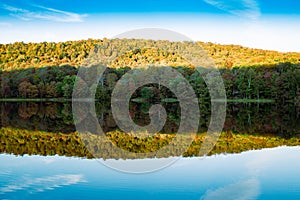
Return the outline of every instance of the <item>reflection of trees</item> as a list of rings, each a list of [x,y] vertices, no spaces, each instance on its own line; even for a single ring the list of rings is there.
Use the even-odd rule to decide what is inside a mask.
[[[0,131],[0,136],[1,146],[0,148],[2,153],[12,153],[16,155],[22,155],[26,154],[33,155],[54,155],[69,156],[88,157],[92,157],[85,148],[82,144],[79,138],[74,134],[66,135],[59,133],[49,133],[37,131],[31,131],[19,129],[1,128]]]
[[[70,104],[65,104],[50,102],[41,103],[43,102],[36,103],[34,102],[23,102],[19,103],[1,103],[1,110],[7,114],[1,116],[2,126],[7,127],[12,127],[25,129],[30,130],[36,130],[56,132],[64,132],[66,133],[75,131],[75,128],[73,124],[72,109]]]
[[[230,104],[227,108],[227,114],[224,126],[224,130],[230,130],[239,133],[241,132],[251,134],[271,134],[283,137],[289,138],[294,136],[300,133],[300,130],[298,126],[300,119],[297,115],[297,108],[292,104],[279,105],[275,104]]]
[[[223,130],[228,131],[232,131],[236,133],[261,134],[270,134],[288,138],[292,137],[300,133],[300,129],[299,106],[294,106],[294,104],[246,104],[230,103],[227,107],[225,124]],[[2,127],[9,127],[20,128],[30,130],[37,130],[53,132],[59,132],[70,133],[75,131],[72,109],[71,103],[62,103],[46,102],[42,103],[28,102],[20,103],[1,103],[1,123]],[[175,102],[173,103],[161,103],[166,110],[167,114],[167,120],[161,131],[163,133],[176,133],[180,124],[181,110],[179,104]],[[118,129],[112,114],[109,103],[96,102],[95,106],[98,121],[104,132],[109,132]],[[157,102],[145,102],[141,103],[131,103],[129,109],[131,117],[136,124],[143,126],[150,124],[149,112],[149,108]],[[200,109],[199,126],[198,133],[206,132],[210,119],[210,104],[200,103]],[[80,123],[86,118],[88,109],[82,101],[81,110],[77,110],[77,122]]]
[[[185,151],[183,156],[187,157],[192,156],[199,156],[199,151],[206,134],[190,135],[186,135],[178,140],[175,134],[159,134],[151,135],[143,134],[143,138],[139,138],[134,136],[117,131],[108,132],[105,136],[90,134],[83,134],[75,133],[70,134],[54,133],[8,128],[0,128],[0,139],[1,143],[0,148],[0,153],[11,153],[17,155],[22,155],[26,154],[33,155],[53,155],[68,156],[85,157],[90,158],[94,157],[106,159],[129,159],[135,158],[180,156],[181,148],[187,144],[190,144],[190,137],[194,138],[193,142]],[[227,153],[239,153],[246,151],[257,149],[277,147],[282,145],[293,146],[300,145],[300,140],[296,136],[289,139],[279,138],[281,137],[255,135],[237,134],[228,131],[222,133],[215,146],[208,155]],[[120,152],[116,152],[114,148],[119,148],[129,152],[125,154]],[[167,150],[162,148],[167,145],[171,145]],[[155,153],[161,149],[159,155]],[[135,153],[148,153],[146,154],[137,154]]]
[[[24,102],[20,103],[18,111],[18,115],[23,119],[27,119],[34,115],[36,115],[38,111],[38,105],[35,103],[31,103],[31,102],[29,103]]]

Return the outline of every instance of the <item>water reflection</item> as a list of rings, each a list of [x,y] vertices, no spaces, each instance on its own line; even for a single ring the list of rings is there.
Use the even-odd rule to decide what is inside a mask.
[[[225,197],[227,199],[257,199],[260,194],[260,183],[256,178],[252,178],[247,180],[241,181],[218,188],[214,190],[209,190],[203,195],[201,199],[206,200],[210,200],[221,199]]]
[[[198,133],[190,134],[178,139],[175,134],[180,123],[180,108],[177,103],[167,103],[163,106],[166,107],[168,117],[165,125],[160,134],[150,135],[144,134],[142,139],[120,131],[116,125],[109,107],[98,102],[96,106],[98,121],[106,135],[100,135],[87,133],[79,137],[76,131],[73,122],[71,103],[63,103],[43,102],[37,103],[33,102],[11,103],[1,103],[1,122],[0,135],[1,143],[0,152],[18,155],[51,155],[72,156],[90,158],[117,159],[130,159],[164,157],[164,158],[182,156],[186,157],[195,156],[204,156],[199,154],[200,149],[206,133],[210,118],[209,105],[200,105],[201,109],[200,123]],[[208,155],[227,153],[240,153],[244,151],[255,149],[269,148],[281,146],[295,146],[300,145],[300,128],[299,107],[292,104],[288,104],[281,106],[274,104],[232,104],[227,105],[227,115],[223,131],[216,145]],[[135,122],[141,125],[146,125],[150,122],[148,112],[150,104],[131,104],[130,111]],[[117,148],[130,152],[125,154],[114,150]],[[168,148],[158,153],[157,152],[168,144]],[[193,142],[190,146],[191,137]]]
[[[33,199],[46,198],[51,199],[55,198],[64,199],[72,197],[72,199],[94,198],[105,199],[147,199],[258,199],[300,199],[300,184],[298,180],[300,163],[299,159],[300,147],[280,147],[273,149],[266,149],[259,151],[251,151],[233,155],[223,155],[201,158],[181,158],[171,166],[154,173],[134,175],[115,171],[102,165],[96,160],[62,157],[56,156],[50,157],[30,156],[18,157],[4,154],[0,155],[0,183],[0,196],[4,199],[13,199],[28,198]],[[123,162],[127,165],[134,164],[134,160],[121,160],[116,162]]]
[[[227,108],[225,125],[223,131],[232,131],[236,133],[261,134],[272,134],[287,138],[300,134],[300,105],[288,104],[281,105],[269,103],[259,104],[228,103]],[[49,132],[71,133],[75,132],[71,103],[38,102],[24,102],[20,103],[0,102],[1,115],[0,123],[1,127],[7,127],[31,130],[37,130]],[[98,121],[104,132],[110,132],[118,129],[112,115],[110,105],[97,102],[96,109]],[[163,105],[166,109],[168,115],[166,123],[160,133],[176,133],[180,122],[180,106],[176,103],[164,103]],[[148,112],[151,104],[147,103],[139,104],[133,102],[130,106],[130,114],[136,124],[145,125],[150,124],[150,120]],[[210,104],[200,104],[200,110],[201,114],[198,132],[201,133],[206,132],[210,118]]]

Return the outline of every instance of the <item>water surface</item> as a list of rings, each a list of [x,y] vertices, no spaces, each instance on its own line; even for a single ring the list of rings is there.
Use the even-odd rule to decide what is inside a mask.
[[[176,163],[169,167],[153,173],[139,174],[128,174],[113,170],[103,165],[97,160],[51,156],[46,157],[38,156],[26,156],[20,157],[4,154],[0,156],[1,181],[0,194],[2,199],[52,199],[56,198],[61,199],[121,199],[167,199],[300,199],[299,169],[300,165],[299,157],[300,147],[279,147],[279,148],[245,152],[241,154],[223,155],[201,158],[181,158]],[[130,164],[131,160],[125,161],[120,161]]]
[[[271,104],[242,104],[232,103],[228,105],[225,123],[222,134],[213,150],[206,156],[198,155],[202,136],[207,130],[210,118],[208,105],[203,106],[199,123],[199,129],[192,144],[183,155],[176,154],[176,149],[160,156],[136,157],[129,158],[111,153],[111,147],[115,145],[127,151],[137,152],[152,151],[165,145],[174,138],[180,122],[180,110],[176,104],[167,104],[168,119],[160,134],[150,142],[146,139],[140,140],[131,138],[119,130],[113,118],[109,107],[101,104],[96,105],[98,121],[105,133],[105,137],[93,133],[85,140],[78,137],[73,121],[72,108],[70,103],[38,103],[34,102],[18,103],[9,103],[1,102],[1,121],[0,135],[1,139],[0,170],[0,199],[84,199],[88,198],[109,199],[243,199],[300,199],[300,184],[298,180],[300,176],[300,140],[299,136],[300,130],[299,106],[292,104],[281,105]],[[178,160],[172,165],[151,173],[133,174],[118,171],[104,165],[112,161],[121,165],[133,166],[138,163],[158,161],[174,157]],[[149,117],[147,111],[150,105],[144,104],[131,104],[132,119],[138,124],[145,125],[149,123]],[[84,147],[88,144],[94,145],[94,151],[90,152]],[[107,138],[106,143],[102,142],[103,137]]]

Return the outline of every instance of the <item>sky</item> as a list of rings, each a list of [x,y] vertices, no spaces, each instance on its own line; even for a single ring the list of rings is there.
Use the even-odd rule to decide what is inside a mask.
[[[237,44],[249,47],[281,51],[293,51],[300,52],[300,1],[292,0],[207,0],[186,0],[182,1],[168,0],[132,0],[128,1],[120,0],[75,0],[66,0],[62,1],[56,0],[0,0],[0,43],[10,43],[18,41],[31,42],[56,41],[54,42],[92,38],[96,39],[111,38],[124,32],[144,28],[156,28],[165,29],[177,32],[197,41],[209,42],[225,44]]]

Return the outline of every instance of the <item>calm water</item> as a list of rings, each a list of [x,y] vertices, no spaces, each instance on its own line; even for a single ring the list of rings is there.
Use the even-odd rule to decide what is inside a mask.
[[[300,184],[299,180],[300,174],[299,147],[280,147],[280,148],[252,151],[234,155],[221,155],[203,158],[182,158],[171,166],[154,173],[142,174],[128,174],[116,171],[106,167],[95,160],[51,156],[47,157],[37,156],[29,156],[19,157],[3,154],[1,156],[0,191],[1,199],[100,199],[214,199],[300,199]],[[133,161],[120,161],[129,164]]]
[[[56,103],[1,103],[1,114],[0,194],[0,199],[122,199],[287,199],[300,199],[300,161],[299,157],[300,153],[299,139],[300,131],[299,107],[292,104],[281,106],[274,104],[228,104],[227,113],[224,129],[225,136],[220,138],[216,148],[210,154],[218,154],[202,157],[197,157],[192,153],[187,152],[183,157],[177,157],[176,162],[169,166],[151,173],[134,174],[121,172],[110,168],[105,165],[112,161],[121,165],[131,166],[165,160],[169,159],[167,154],[160,158],[151,157],[142,159],[118,159],[112,155],[108,157],[92,158],[79,144],[75,143],[74,134],[76,130],[73,122],[71,105]],[[118,130],[108,106],[97,105],[97,119],[106,133],[114,133]],[[161,133],[168,134],[176,133],[180,122],[178,118],[179,114],[177,105],[167,105],[168,119]],[[134,121],[141,125],[149,123],[149,118],[146,111],[149,105],[131,105]],[[202,108],[202,116],[200,120],[199,133],[206,132],[209,121],[209,113]],[[135,146],[128,149],[137,150]],[[158,144],[153,142],[150,147]]]

